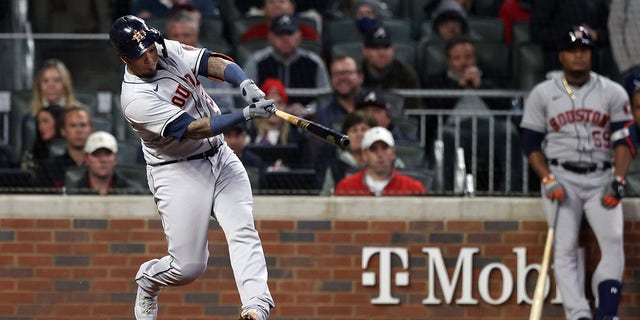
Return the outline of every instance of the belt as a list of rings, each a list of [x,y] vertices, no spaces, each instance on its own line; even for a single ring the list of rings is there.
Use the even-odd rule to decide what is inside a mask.
[[[206,159],[211,157],[215,155],[218,151],[220,146],[216,146],[202,153],[193,155],[188,157],[179,159],[171,160],[154,164],[150,164],[150,166],[159,166],[171,164],[181,162],[193,160]]]
[[[599,163],[581,162],[577,162],[569,161],[561,162],[557,159],[550,159],[549,162],[550,164],[555,166],[560,165],[565,169],[572,172],[580,174],[585,174],[593,172],[599,169],[604,170],[611,168],[612,166],[611,162],[605,161],[600,167]]]

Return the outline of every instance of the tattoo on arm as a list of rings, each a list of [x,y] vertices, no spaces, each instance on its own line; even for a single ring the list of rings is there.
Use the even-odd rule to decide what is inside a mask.
[[[216,57],[210,57],[208,60],[208,72],[209,76],[219,79],[224,79],[224,71],[227,65],[231,63],[230,61]]]
[[[195,140],[206,138],[213,136],[210,125],[210,117],[201,118],[194,121],[189,124],[184,134],[184,138],[193,139],[197,139]]]

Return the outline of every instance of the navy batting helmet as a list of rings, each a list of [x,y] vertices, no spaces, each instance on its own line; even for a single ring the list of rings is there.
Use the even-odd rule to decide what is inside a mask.
[[[559,48],[561,50],[566,50],[566,49],[578,46],[585,46],[591,48],[593,47],[593,43],[590,34],[588,30],[582,26],[572,26],[562,37],[560,41]]]
[[[149,28],[143,20],[133,15],[126,15],[116,20],[112,25],[110,31],[110,41],[117,51],[120,56],[133,59],[139,57],[151,46],[156,42],[162,42],[162,37],[160,32],[153,28]]]

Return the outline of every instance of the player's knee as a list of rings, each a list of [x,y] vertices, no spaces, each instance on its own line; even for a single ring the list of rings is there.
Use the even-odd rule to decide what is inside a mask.
[[[181,271],[181,279],[180,283],[183,285],[190,283],[197,279],[199,276],[203,274],[207,266],[206,262],[198,262],[188,263],[182,266]]]

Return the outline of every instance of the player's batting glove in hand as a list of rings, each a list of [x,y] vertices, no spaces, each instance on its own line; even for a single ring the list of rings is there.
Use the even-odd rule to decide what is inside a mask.
[[[624,178],[620,177],[621,176],[616,176],[611,180],[605,188],[604,195],[602,199],[602,205],[606,208],[613,208],[619,204],[624,195],[624,187],[625,183]]]
[[[254,81],[250,79],[245,79],[240,85],[241,92],[242,96],[247,103],[251,103],[259,101],[265,99],[265,93],[256,85]]]
[[[560,204],[565,200],[566,196],[566,192],[564,188],[555,178],[551,173],[542,179],[546,197],[551,200],[557,200]]]
[[[274,108],[274,102],[273,98],[268,100],[263,100],[253,103],[250,105],[243,108],[243,115],[246,120],[257,118],[269,118],[273,113],[272,109]]]

